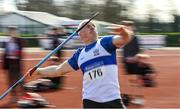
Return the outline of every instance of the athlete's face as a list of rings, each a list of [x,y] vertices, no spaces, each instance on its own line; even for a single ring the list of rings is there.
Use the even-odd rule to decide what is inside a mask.
[[[91,22],[87,24],[79,33],[81,40],[83,40],[85,44],[89,44],[97,40],[97,30],[95,24],[94,24]]]

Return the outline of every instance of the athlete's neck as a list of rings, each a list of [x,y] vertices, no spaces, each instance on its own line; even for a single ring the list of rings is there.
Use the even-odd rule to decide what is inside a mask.
[[[96,40],[92,40],[92,41],[85,42],[85,45],[89,45],[97,41],[97,38]]]

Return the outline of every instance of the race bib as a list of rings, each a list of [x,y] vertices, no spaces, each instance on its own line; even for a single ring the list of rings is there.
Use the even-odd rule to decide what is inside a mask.
[[[104,66],[100,66],[98,67],[97,67],[88,71],[86,71],[84,77],[85,75],[85,79],[89,81],[96,80],[102,78],[105,74],[105,67]]]

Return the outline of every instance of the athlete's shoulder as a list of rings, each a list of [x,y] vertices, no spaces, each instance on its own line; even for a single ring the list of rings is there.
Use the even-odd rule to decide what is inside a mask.
[[[116,35],[109,35],[105,36],[102,36],[102,38],[100,38],[100,43],[108,52],[112,53],[116,48],[114,44],[113,43],[113,37]]]
[[[80,48],[79,47],[76,51],[76,53],[80,54],[84,47]]]
[[[83,49],[83,46],[82,48],[78,48],[74,54],[73,57],[76,58],[77,61],[80,54]]]
[[[79,68],[78,63],[78,59],[81,52],[83,48],[80,48],[76,50],[76,51],[70,59],[68,59],[69,64],[74,70],[78,70]]]

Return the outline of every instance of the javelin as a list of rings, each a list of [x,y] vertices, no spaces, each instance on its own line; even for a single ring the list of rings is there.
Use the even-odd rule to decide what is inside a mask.
[[[7,94],[11,92],[16,86],[24,80],[27,75],[29,75],[29,72],[31,76],[32,75],[34,71],[38,68],[47,60],[48,60],[48,58],[54,54],[59,50],[71,39],[72,39],[72,37],[85,27],[87,24],[99,14],[99,12],[96,12],[87,22],[75,31],[65,40],[58,46],[47,55],[35,66],[31,69],[30,70],[30,71],[26,73],[15,83],[0,96],[0,100],[2,100],[6,95],[7,97]]]

